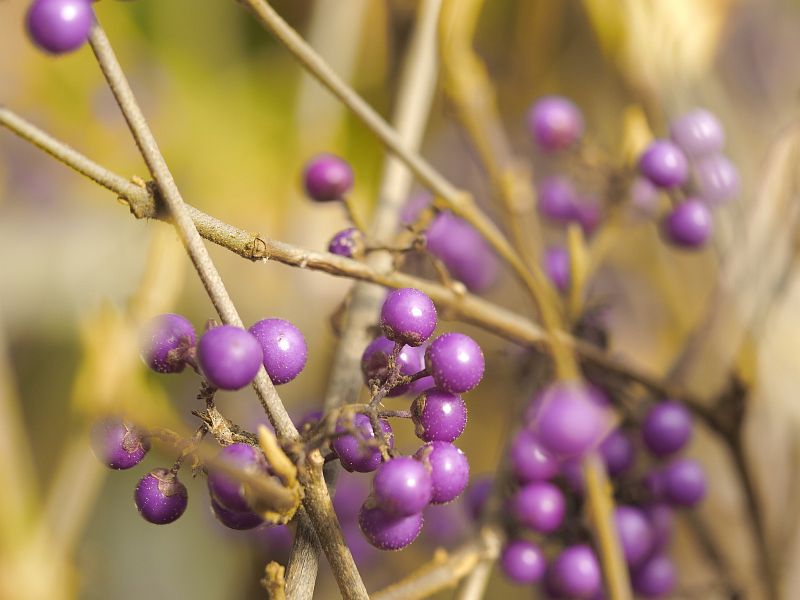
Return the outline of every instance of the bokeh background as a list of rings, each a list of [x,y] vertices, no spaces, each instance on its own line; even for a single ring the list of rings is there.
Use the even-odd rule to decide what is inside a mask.
[[[632,115],[646,115],[652,134],[663,135],[668,117],[696,105],[711,107],[728,129],[728,151],[743,174],[742,197],[719,213],[714,245],[699,255],[665,248],[652,221],[620,218],[604,238],[603,257],[592,288],[593,300],[607,307],[614,354],[654,372],[664,372],[705,313],[706,301],[730,263],[756,255],[760,262],[731,288],[732,306],[689,381],[698,394],[712,394],[732,364],[753,384],[747,431],[748,453],[765,508],[767,529],[784,568],[785,598],[800,596],[800,572],[794,526],[798,500],[792,472],[798,460],[798,298],[795,228],[783,227],[768,236],[777,248],[757,255],[748,227],[755,209],[780,219],[797,200],[796,138],[800,4],[794,0],[684,0],[658,1],[493,0],[483,10],[475,44],[496,86],[498,105],[516,151],[534,160],[523,119],[530,102],[546,92],[568,95],[583,109],[591,136],[618,162],[630,157]],[[171,463],[172,455],[152,451],[141,469],[109,474],[93,462],[82,432],[96,415],[113,407],[166,423],[190,425],[197,379],[189,373],[169,378],[146,373],[135,352],[135,319],[166,311],[182,312],[200,327],[214,312],[170,228],[162,223],[136,222],[114,197],[5,131],[0,136],[0,596],[11,598],[248,598],[260,595],[257,582],[267,556],[285,557],[285,541],[223,530],[211,517],[202,481],[187,481],[191,500],[186,515],[168,528],[142,522],[132,503],[132,490],[144,469]],[[373,208],[385,153],[374,137],[301,70],[285,50],[234,2],[185,0],[121,2],[102,1],[95,5],[187,202],[239,227],[319,251],[347,222],[339,206],[312,206],[302,195],[299,172],[310,155],[329,150],[348,158],[356,172],[355,205],[364,216]],[[60,58],[45,57],[24,34],[25,1],[0,0],[0,101],[119,174],[145,176],[146,170],[88,48]],[[416,6],[412,0],[275,0],[274,5],[381,114],[390,115]],[[350,282],[275,264],[253,264],[213,246],[210,250],[246,323],[274,315],[291,320],[305,333],[311,352],[303,375],[280,391],[291,413],[299,416],[322,399],[336,340],[330,318],[347,294]],[[456,325],[481,340],[490,366],[484,384],[469,396],[470,422],[460,442],[475,475],[494,472],[518,405],[531,393],[520,373],[526,357],[518,348],[470,327]],[[753,549],[742,496],[730,469],[730,458],[711,435],[700,430],[690,451],[708,465],[712,494],[699,511],[747,597],[759,597]],[[437,93],[422,151],[453,181],[472,190],[489,212],[497,212],[480,165],[443,94]],[[368,589],[380,588],[470,534],[470,524],[456,504],[428,522],[453,520],[453,529],[437,537],[429,524],[423,539],[403,552],[363,558]],[[722,597],[719,575],[681,523],[674,551],[681,569],[681,597]],[[251,390],[219,397],[222,411],[247,425],[263,420]],[[486,296],[524,311],[520,292],[505,273]],[[531,590],[511,587],[495,574],[486,597],[528,598]],[[331,577],[323,572],[316,598],[338,597]],[[410,425],[397,425],[400,448],[416,447]],[[775,143],[790,150],[776,160]]]

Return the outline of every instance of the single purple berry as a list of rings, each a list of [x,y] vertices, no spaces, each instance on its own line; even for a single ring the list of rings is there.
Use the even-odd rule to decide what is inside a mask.
[[[638,176],[633,181],[630,188],[629,193],[631,205],[637,215],[647,218],[652,218],[656,216],[658,212],[660,201],[660,191],[651,181],[644,177]]]
[[[566,98],[558,96],[548,96],[540,99],[532,106],[528,114],[528,128],[536,143],[544,152],[554,152],[563,150],[577,142],[583,134],[584,124],[581,112],[573,102]]]
[[[465,492],[465,500],[469,514],[474,521],[480,521],[485,510],[494,485],[492,477],[484,476],[474,479]]]
[[[700,160],[693,168],[693,182],[698,195],[707,203],[712,206],[720,205],[734,198],[740,192],[740,178],[738,170],[734,164],[724,155],[713,155]]]
[[[619,505],[614,509],[614,522],[625,560],[631,569],[635,569],[650,555],[653,545],[653,533],[649,521],[640,509],[631,506]]]
[[[39,47],[47,52],[54,54],[62,54],[78,49],[87,41],[94,18],[90,0],[35,0],[28,10],[26,17],[26,24],[28,33],[32,41]]]
[[[652,532],[653,542],[651,553],[659,553],[666,550],[671,540],[674,524],[674,516],[673,511],[668,505],[661,503],[657,503],[645,507],[643,511],[648,520]]]
[[[176,474],[167,469],[158,468],[151,471],[140,480],[135,490],[134,499],[139,512],[144,519],[153,524],[168,524],[179,518],[185,511],[188,501],[188,495],[186,487],[179,481]]]
[[[381,309],[380,324],[382,331],[388,339],[412,346],[419,346],[427,340],[436,328],[437,316],[434,304],[426,294],[414,288],[404,288],[395,290],[388,294]]]
[[[469,465],[466,457],[462,451],[451,443],[439,441],[434,441],[424,445],[416,452],[415,457],[423,463],[431,472],[433,492],[431,499],[431,504],[444,504],[454,500],[466,489],[469,479]]]
[[[150,320],[144,327],[140,336],[140,353],[143,361],[153,370],[160,373],[177,373],[184,370],[187,355],[194,346],[196,342],[195,330],[189,321],[181,315],[173,314],[162,314]]]
[[[681,202],[668,214],[662,223],[662,231],[667,240],[675,245],[685,248],[693,249],[702,247],[711,236],[713,228],[712,218],[709,208],[701,199],[693,197]]]
[[[624,431],[620,429],[614,429],[604,440],[598,448],[599,454],[604,460],[609,476],[616,477],[622,475],[632,468],[636,459],[636,449],[629,435]]]
[[[673,461],[663,469],[662,474],[664,490],[664,495],[667,501],[674,505],[689,507],[696,505],[704,498],[707,486],[705,472],[699,462],[689,458],[680,458]]]
[[[197,359],[202,372],[212,386],[225,390],[237,390],[243,388],[253,380],[262,364],[263,356],[261,345],[253,335],[244,329],[227,325],[222,325],[208,330],[201,337],[197,346]]]
[[[396,344],[384,336],[379,336],[369,344],[362,355],[361,368],[365,383],[369,386],[371,381],[376,380],[381,387],[387,380],[389,376],[389,360]],[[404,345],[397,358],[401,376],[412,376],[425,368],[425,362],[424,358],[425,346],[412,346]],[[407,384],[400,384],[388,392],[387,397],[395,397],[408,392],[411,387]]]
[[[576,219],[578,214],[577,203],[578,203],[576,190],[570,180],[559,176],[550,176],[541,181],[538,192],[538,210],[543,217],[559,223],[567,223]]]
[[[365,247],[364,237],[361,231],[354,227],[350,227],[339,232],[329,241],[328,250],[331,253],[349,258],[356,258],[363,255]]]
[[[308,353],[305,338],[298,328],[291,323],[282,319],[273,318],[259,321],[250,327],[249,331],[259,341],[263,354],[263,364],[273,384],[280,385],[290,382],[302,371],[306,364]]]
[[[591,237],[597,229],[602,220],[602,210],[600,205],[597,201],[590,199],[585,199],[575,204],[575,210],[576,212],[575,219],[580,225],[586,237]]]
[[[533,433],[524,429],[517,432],[509,448],[509,461],[511,469],[516,479],[521,483],[529,483],[539,481],[547,481],[556,475],[559,471],[558,462],[546,452]]]
[[[250,512],[252,509],[245,496],[245,484],[240,480],[230,475],[218,467],[216,469],[213,465],[209,467],[208,480],[208,487],[212,496],[222,508],[235,512]],[[217,461],[233,468],[239,469],[253,475],[266,475],[270,472],[265,458],[261,451],[252,445],[244,443],[235,443],[223,448],[217,455]]]
[[[635,592],[645,598],[663,598],[669,596],[675,588],[676,582],[676,576],[674,564],[667,555],[660,554],[652,557],[632,574],[632,585]]]
[[[645,417],[642,424],[642,436],[645,445],[652,454],[658,457],[664,457],[682,450],[688,443],[692,437],[693,425],[691,413],[684,405],[676,401],[663,401],[650,408]]]
[[[567,597],[577,599],[591,599],[602,589],[602,581],[600,567],[595,553],[588,545],[580,544],[567,547],[558,555],[551,567],[552,584],[557,592]]]
[[[682,149],[686,156],[692,159],[696,159],[720,152],[725,144],[725,134],[722,126],[714,115],[707,110],[698,108],[690,111],[673,120],[670,125],[670,136],[673,142]]]
[[[376,447],[368,446],[366,442],[372,441],[375,437],[371,423],[368,416],[360,413],[353,418],[353,426],[358,433],[358,437],[350,434],[338,436],[332,443],[332,448],[338,457],[343,468],[348,471],[371,472],[378,468],[381,462],[381,451]],[[394,444],[392,429],[387,420],[381,419],[380,424],[391,448]],[[340,422],[336,431],[344,431],[344,423]]]
[[[671,142],[666,140],[655,140],[647,148],[641,156],[639,162],[639,169],[642,175],[649,179],[655,185],[662,188],[674,188],[683,185],[688,180],[689,168],[687,160],[681,149]]]
[[[307,429],[311,430],[317,426],[323,417],[324,414],[322,410],[315,409],[307,412],[296,422],[296,426],[299,432],[302,433]]]
[[[564,293],[569,289],[571,279],[571,273],[570,256],[568,250],[562,247],[556,246],[552,246],[546,249],[544,259],[544,268],[545,272],[552,283],[559,292]]]
[[[322,154],[314,157],[306,165],[303,176],[304,187],[308,196],[318,202],[326,202],[340,200],[349,192],[352,187],[354,178],[352,169],[346,161],[332,154]]]
[[[121,470],[130,468],[138,464],[144,457],[150,449],[150,441],[144,437],[144,432],[132,425],[116,418],[108,418],[97,423],[92,427],[91,436],[92,448],[99,461],[111,468]]]
[[[478,385],[483,376],[485,368],[485,360],[480,346],[469,336],[459,333],[445,333],[437,338],[428,348],[425,355],[426,365],[438,388],[444,391],[458,394],[468,392]]]
[[[218,521],[226,527],[236,530],[247,530],[255,528],[264,523],[263,519],[257,514],[253,512],[243,512],[231,511],[223,507],[212,497],[210,501],[212,512]]]
[[[510,510],[515,517],[522,525],[542,533],[550,533],[558,529],[563,522],[566,510],[566,504],[564,496],[559,488],[548,482],[534,482],[519,488],[510,499]]]
[[[467,409],[463,400],[459,395],[445,392],[435,388],[423,393],[414,400],[411,406],[412,421],[415,425],[415,432],[416,436],[426,442],[435,441],[452,442],[462,434],[465,428],[467,420]]]
[[[416,397],[422,393],[435,388],[436,384],[432,376],[425,376],[411,383],[403,393]],[[422,354],[423,364],[424,366],[424,352],[427,347],[418,347],[423,350]]]
[[[421,512],[429,504],[433,492],[431,475],[421,462],[409,456],[399,456],[380,465],[377,470],[373,482],[373,495],[376,503],[382,507],[386,512],[399,516],[408,516]]]
[[[383,550],[399,550],[411,544],[418,536],[422,529],[423,521],[423,516],[421,512],[407,516],[396,516],[386,511],[368,499],[362,507],[359,517],[359,525],[367,540],[374,546]]]
[[[547,565],[545,556],[539,547],[529,541],[518,539],[507,543],[503,549],[501,557],[501,565],[506,576],[515,583],[524,584],[530,584],[539,581],[545,574]]]

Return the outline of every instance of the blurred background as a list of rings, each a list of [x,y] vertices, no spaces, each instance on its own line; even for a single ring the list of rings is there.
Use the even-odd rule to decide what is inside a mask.
[[[629,160],[636,114],[647,116],[646,134],[664,136],[668,118],[696,105],[711,108],[727,128],[727,151],[742,172],[742,195],[719,212],[714,244],[702,252],[688,254],[663,245],[654,221],[624,215],[609,225],[590,291],[592,303],[606,307],[613,354],[655,373],[664,373],[705,314],[711,291],[738,264],[723,317],[686,380],[702,398],[716,394],[732,367],[752,385],[746,432],[748,455],[765,510],[767,530],[783,568],[785,598],[800,596],[800,573],[794,524],[798,505],[792,473],[798,461],[798,278],[792,205],[797,201],[797,117],[800,4],[795,0],[673,0],[669,3],[598,0],[493,0],[482,11],[475,44],[494,82],[503,121],[518,155],[535,160],[524,121],[529,104],[544,93],[566,94],[582,108],[590,136],[617,164]],[[170,453],[151,452],[142,468],[107,473],[92,459],[82,433],[97,413],[122,408],[162,423],[190,426],[198,379],[188,372],[171,378],[147,373],[135,350],[136,318],[179,311],[200,327],[214,312],[169,226],[134,220],[112,195],[5,131],[0,134],[0,476],[0,594],[12,598],[251,598],[261,594],[257,582],[268,556],[285,562],[288,535],[227,531],[211,517],[203,481],[188,480],[190,500],[186,515],[168,528],[146,524],[135,511],[131,493],[143,470],[174,461]],[[95,6],[184,196],[194,206],[239,227],[318,251],[348,222],[339,206],[313,205],[303,196],[299,176],[309,156],[334,151],[354,165],[354,205],[366,217],[374,206],[385,152],[372,134],[306,75],[283,48],[234,2],[104,2]],[[26,39],[23,23],[26,1],[2,0],[0,4],[0,102],[119,174],[144,176],[146,171],[88,47],[58,59],[43,55]],[[417,3],[412,0],[276,0],[273,5],[381,114],[390,115]],[[246,323],[277,316],[294,322],[308,338],[310,362],[301,376],[279,390],[291,414],[299,415],[322,402],[336,340],[330,319],[351,287],[348,281],[276,264],[251,263],[216,247],[208,246]],[[523,351],[482,331],[458,324],[482,344],[489,364],[485,382],[469,396],[470,422],[459,444],[470,459],[473,477],[495,471],[519,405],[527,396]],[[698,511],[721,550],[727,570],[748,597],[760,597],[751,534],[728,454],[713,436],[700,428],[690,451],[708,466],[711,495]],[[422,152],[456,184],[471,189],[489,213],[498,214],[479,161],[441,91],[436,95]],[[402,552],[379,555],[364,548],[362,568],[369,590],[376,590],[469,536],[472,526],[458,503],[429,518],[422,539]],[[681,522],[673,551],[680,567],[680,597],[725,597],[719,572]],[[247,427],[264,419],[252,391],[220,394],[219,409]],[[523,295],[503,272],[485,296],[524,312]],[[495,573],[487,597],[528,598],[531,590],[512,586]],[[397,425],[398,447],[412,452],[416,444],[410,424]],[[324,571],[315,598],[338,597],[332,578]]]

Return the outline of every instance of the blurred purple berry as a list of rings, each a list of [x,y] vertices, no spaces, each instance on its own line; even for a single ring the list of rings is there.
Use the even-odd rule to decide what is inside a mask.
[[[313,409],[304,414],[296,423],[297,430],[302,433],[307,428],[312,429],[318,425],[324,414],[322,410],[318,409]]]
[[[642,436],[645,445],[652,454],[658,457],[664,457],[682,450],[688,443],[692,437],[693,425],[691,413],[684,405],[676,401],[663,401],[650,408],[645,417],[642,424]]]
[[[381,309],[380,326],[385,336],[390,340],[413,346],[419,346],[427,340],[436,328],[437,320],[437,314],[434,304],[426,294],[414,288],[403,288],[395,290],[388,294]]]
[[[223,507],[212,497],[210,501],[212,512],[218,521],[226,527],[236,530],[247,530],[255,528],[264,523],[263,519],[257,514],[251,511],[243,512],[232,511]]]
[[[510,467],[516,479],[521,483],[528,483],[548,480],[555,476],[559,470],[558,462],[546,452],[533,433],[524,429],[517,432],[509,448],[509,459]]]
[[[143,328],[140,337],[140,351],[143,361],[153,370],[160,373],[177,373],[183,371],[186,364],[185,359],[189,350],[196,344],[195,330],[189,321],[181,315],[173,314],[162,314],[148,321]]]
[[[361,368],[365,383],[369,385],[371,380],[377,380],[379,385],[383,385],[387,380],[389,376],[388,366],[390,357],[395,346],[394,342],[383,336],[380,336],[372,341],[363,352],[361,360]],[[397,359],[401,376],[412,376],[425,368],[425,346],[410,346],[403,346]],[[393,388],[386,396],[391,397],[396,397],[409,391],[410,385],[403,384]]]
[[[740,178],[738,169],[726,156],[719,154],[706,157],[693,166],[693,181],[698,195],[710,206],[720,205],[734,198],[740,192]]]
[[[94,18],[90,0],[35,0],[30,6],[26,15],[26,27],[31,40],[41,49],[53,54],[62,54],[78,49],[87,41]]]
[[[687,160],[681,149],[668,140],[654,140],[640,156],[639,167],[641,174],[657,186],[663,188],[674,188],[683,185],[688,180],[689,168]]]
[[[614,522],[624,557],[629,567],[633,569],[639,565],[650,555],[653,544],[653,533],[648,520],[641,510],[632,506],[618,505],[614,511]]]
[[[227,325],[222,325],[208,330],[201,337],[197,346],[197,358],[200,368],[210,385],[225,390],[237,390],[243,388],[253,380],[262,364],[263,356],[261,345],[253,335],[244,329]]]
[[[353,185],[354,177],[352,169],[346,161],[332,154],[320,154],[311,159],[306,165],[303,176],[304,187],[308,196],[313,200],[319,202],[326,202],[340,200],[349,192]]]
[[[668,214],[662,223],[662,231],[667,240],[677,246],[690,249],[700,248],[708,241],[712,234],[713,226],[711,214],[707,205],[701,199],[692,197],[681,202]]]
[[[427,367],[434,379],[438,388],[445,391],[458,394],[468,392],[478,385],[483,376],[485,368],[485,360],[480,346],[469,336],[459,333],[446,333],[438,337],[427,349],[425,357]]]
[[[469,514],[474,521],[479,521],[482,517],[494,485],[493,479],[488,476],[478,478],[474,479],[465,492],[465,500]]]
[[[463,400],[459,395],[445,392],[435,388],[422,393],[414,400],[411,406],[412,421],[415,425],[415,432],[416,436],[426,442],[437,441],[452,442],[462,434],[465,428],[467,420],[467,409]]]
[[[151,471],[139,481],[134,494],[135,503],[141,516],[147,521],[154,524],[168,524],[179,518],[185,511],[188,501],[188,494],[186,488],[178,479],[176,474],[167,469],[158,468]]]
[[[657,215],[660,201],[660,193],[658,188],[648,179],[638,175],[633,181],[630,188],[629,193],[631,205],[636,212],[643,217],[652,218]]]
[[[725,134],[721,124],[713,114],[707,110],[698,108],[690,111],[673,120],[670,125],[670,136],[673,142],[682,149],[686,156],[692,159],[696,159],[720,152],[725,144]]]
[[[399,550],[411,544],[418,536],[422,529],[423,521],[423,516],[421,512],[407,516],[396,516],[375,505],[368,499],[360,510],[359,523],[361,530],[369,542],[374,546],[383,550]]]
[[[567,223],[576,219],[578,214],[577,203],[577,193],[571,181],[563,177],[557,176],[546,177],[540,182],[538,193],[538,210],[543,217],[559,223]]]
[[[614,429],[605,439],[600,445],[598,449],[600,455],[604,460],[609,476],[616,477],[622,475],[631,469],[635,463],[636,455],[636,450],[634,445],[628,434],[624,431],[620,429]]]
[[[235,512],[250,512],[252,509],[245,497],[245,485],[238,479],[211,465],[208,474],[208,487],[213,499],[223,508]],[[254,446],[244,443],[235,443],[223,448],[217,455],[217,461],[222,462],[229,466],[243,471],[252,475],[266,475],[270,473],[266,460],[262,452]]]
[[[259,321],[250,327],[249,331],[259,343],[263,353],[263,364],[273,384],[280,385],[290,382],[301,373],[307,362],[308,352],[305,339],[301,331],[291,323],[283,319],[273,318]]]
[[[523,486],[515,492],[510,501],[510,509],[515,518],[524,526],[541,533],[551,533],[560,527],[564,519],[566,508],[566,502],[563,494],[559,488],[549,482],[534,482]]]
[[[602,588],[602,580],[600,568],[595,552],[587,545],[581,544],[565,548],[556,558],[551,567],[552,583],[556,591],[569,598],[591,600]]]
[[[571,269],[569,252],[565,248],[557,246],[552,246],[546,249],[544,259],[544,268],[545,272],[552,283],[559,292],[564,293],[569,289],[571,278]]]
[[[92,428],[91,435],[92,449],[100,462],[113,469],[121,470],[130,468],[140,463],[150,448],[150,441],[144,437],[144,432],[132,425],[116,418],[109,418],[96,423]]]
[[[338,457],[343,468],[348,471],[371,472],[378,468],[381,462],[381,453],[377,447],[368,447],[364,442],[373,440],[375,436],[368,416],[360,413],[355,415],[353,422],[354,427],[359,434],[358,438],[349,434],[338,437],[332,442],[332,448]],[[387,439],[389,446],[393,448],[394,442],[392,429],[387,420],[381,419],[380,424]],[[337,431],[343,431],[343,422],[337,426]]]
[[[633,573],[632,578],[633,589],[639,595],[645,598],[664,598],[671,594],[676,584],[676,576],[674,564],[666,555],[661,554],[652,557]]]
[[[431,504],[443,504],[453,501],[464,491],[469,481],[469,465],[466,457],[460,449],[448,442],[434,441],[424,445],[415,453],[415,458],[421,461],[430,470],[433,491],[431,499]]]
[[[664,495],[667,501],[674,505],[689,507],[694,506],[705,497],[707,485],[705,472],[702,466],[695,460],[688,458],[680,458],[673,461],[664,468],[662,472]]]
[[[343,471],[338,475],[335,494],[333,500],[334,509],[340,521],[343,522],[356,521],[362,504],[369,494],[369,488],[365,481],[362,477]]]
[[[661,503],[656,503],[643,508],[643,511],[649,522],[652,533],[653,542],[651,552],[656,553],[666,550],[671,540],[674,524],[674,515],[672,510],[668,505]]]
[[[573,102],[561,96],[548,96],[540,99],[532,106],[528,114],[528,128],[536,144],[545,152],[554,152],[563,150],[577,142],[583,134],[584,124],[581,112]]]
[[[334,235],[329,243],[328,250],[331,253],[349,258],[355,258],[361,256],[364,252],[364,237],[359,229],[352,227],[341,231]]]
[[[539,547],[529,541],[518,539],[507,543],[503,549],[500,562],[504,572],[509,579],[516,583],[523,584],[530,584],[539,581],[545,574],[547,565],[545,556]]]
[[[383,463],[378,467],[373,482],[373,495],[376,503],[382,507],[386,512],[399,516],[408,516],[421,512],[429,504],[433,492],[431,475],[421,462],[411,457],[401,456]]]
[[[377,549],[366,539],[359,526],[358,519],[358,515],[362,502],[359,502],[356,512],[356,516],[352,522],[342,523],[342,528],[344,540],[348,547],[356,564],[360,569],[368,567],[376,562],[380,555]]]

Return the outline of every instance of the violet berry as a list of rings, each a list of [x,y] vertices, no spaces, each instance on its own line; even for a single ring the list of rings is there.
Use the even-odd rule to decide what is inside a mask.
[[[357,436],[351,434],[341,435],[332,442],[332,448],[338,457],[343,468],[348,471],[367,472],[375,471],[381,463],[382,456],[379,448],[367,446],[366,442],[373,440],[375,436],[369,417],[359,412],[353,419],[353,425],[357,433]],[[391,448],[394,444],[392,429],[387,420],[381,418],[380,424]],[[336,427],[339,432],[344,431],[343,422]]]
[[[437,323],[437,316],[435,307],[431,299],[424,293],[414,288],[404,288],[395,290],[388,294],[381,309],[380,324],[382,330],[387,339],[412,346],[418,346],[425,342],[433,332]]]
[[[232,511],[227,509],[222,506],[212,497],[210,501],[212,512],[218,521],[226,527],[236,530],[247,530],[255,528],[264,523],[263,519],[256,513],[250,511],[242,512]]]
[[[713,228],[712,218],[709,208],[701,199],[693,197],[680,202],[667,216],[662,223],[662,231],[667,240],[676,245],[684,248],[691,249],[702,247],[711,236]]]
[[[274,318],[259,321],[250,327],[249,331],[259,343],[263,353],[263,364],[274,385],[281,385],[291,381],[300,374],[307,362],[308,352],[306,342],[302,332],[290,322],[282,319]]]
[[[547,563],[544,554],[538,546],[526,540],[517,539],[507,543],[503,549],[500,561],[504,572],[509,579],[516,583],[525,584],[535,583],[545,575]]]
[[[614,511],[614,522],[625,560],[631,569],[635,569],[650,555],[653,545],[653,533],[648,520],[641,510],[632,506],[618,505]]]
[[[235,390],[243,388],[253,380],[262,364],[263,356],[261,345],[251,333],[241,328],[228,325],[222,325],[208,330],[201,337],[197,346],[197,362],[210,385],[225,390]]]
[[[431,504],[444,504],[454,500],[466,489],[469,479],[469,465],[466,457],[462,451],[451,443],[439,441],[433,441],[423,446],[415,453],[415,458],[421,461],[430,470],[433,491],[431,499]]]
[[[632,440],[626,432],[620,429],[614,429],[603,441],[598,448],[599,453],[605,463],[608,474],[614,477],[619,476],[627,472],[634,465],[636,457],[636,450]]]
[[[559,472],[559,465],[556,459],[547,453],[532,432],[524,429],[516,433],[509,449],[509,461],[511,469],[518,482],[525,483],[550,480]]]
[[[517,520],[523,525],[535,531],[543,533],[551,533],[560,527],[564,519],[566,508],[566,502],[563,494],[559,488],[548,482],[533,482],[518,489],[510,499],[510,510]]]
[[[468,512],[472,519],[476,521],[480,520],[486,507],[494,485],[493,477],[484,476],[473,480],[466,490],[465,497]]]
[[[54,54],[62,54],[78,49],[87,41],[94,18],[90,0],[35,0],[30,6],[26,15],[26,27],[31,40],[39,47],[47,52]]]
[[[453,442],[463,433],[467,420],[467,409],[463,400],[459,395],[445,392],[435,388],[424,392],[415,399],[411,406],[412,421],[415,425],[415,432],[416,436],[426,442],[435,441]]]
[[[661,554],[657,554],[649,559],[632,574],[632,585],[635,592],[645,598],[664,598],[670,595],[676,586],[676,576],[674,564],[668,556]]]
[[[349,258],[353,258],[361,256],[364,252],[365,246],[364,237],[361,231],[354,227],[350,227],[339,232],[329,241],[328,250],[331,253]]]
[[[687,160],[681,149],[668,140],[655,140],[647,148],[641,156],[639,162],[639,169],[642,175],[649,179],[656,186],[664,188],[674,188],[682,185],[688,180],[689,168]]]
[[[184,512],[188,502],[188,495],[186,487],[178,480],[177,474],[165,468],[158,468],[151,471],[140,480],[135,490],[134,499],[139,512],[144,519],[153,524],[168,524],[179,518]]]
[[[409,456],[400,456],[383,463],[378,467],[373,482],[373,495],[376,503],[387,512],[397,516],[409,516],[421,512],[431,500],[433,491],[431,474],[421,462]]]
[[[476,387],[483,377],[485,366],[485,360],[480,346],[469,336],[459,333],[445,333],[432,342],[425,354],[426,365],[438,388],[445,391],[458,394],[467,392]]]
[[[661,457],[676,453],[681,450],[687,445],[691,438],[693,430],[692,416],[688,409],[678,401],[665,401],[657,404],[649,409],[642,423],[642,435],[644,443],[650,452],[656,456]]]
[[[140,353],[143,361],[153,370],[160,373],[177,373],[184,370],[187,356],[196,343],[196,337],[194,327],[185,317],[177,314],[163,314],[155,317],[146,323],[140,336]]]
[[[546,249],[544,259],[544,270],[550,280],[557,290],[562,293],[566,292],[569,288],[571,280],[571,269],[569,252],[564,247],[552,246]]]
[[[240,480],[230,475],[221,469],[212,465],[209,469],[208,480],[208,487],[213,499],[223,508],[235,512],[251,512],[252,508],[245,497],[245,484]],[[265,458],[262,452],[254,446],[244,443],[235,443],[223,448],[217,455],[217,461],[226,465],[243,471],[251,475],[269,475],[269,469]]]
[[[673,505],[689,507],[696,505],[704,498],[707,486],[705,472],[701,465],[695,460],[688,458],[680,458],[673,461],[663,469],[661,473],[665,499]]]
[[[551,176],[542,180],[539,186],[538,195],[538,210],[543,217],[559,223],[567,223],[577,218],[577,194],[572,183],[568,179],[558,176]]]
[[[130,468],[138,464],[144,457],[150,449],[150,441],[144,437],[144,432],[134,426],[119,419],[109,418],[96,423],[92,428],[91,435],[92,448],[99,461],[111,468],[121,470]]]
[[[670,136],[673,142],[682,149],[689,158],[696,159],[720,152],[725,144],[725,134],[721,124],[713,114],[707,110],[698,108],[690,111],[673,120],[670,125]]]
[[[738,195],[740,188],[740,176],[737,168],[726,156],[718,154],[704,158],[694,165],[693,174],[694,185],[699,196],[709,205],[714,206],[724,203]]]
[[[645,507],[643,511],[648,520],[653,536],[652,553],[657,553],[665,550],[668,546],[671,540],[674,524],[674,517],[673,510],[667,505],[663,503],[656,503]]]
[[[551,567],[550,575],[555,590],[566,597],[585,600],[591,599],[601,590],[602,582],[600,567],[594,551],[587,544],[580,544],[567,547],[557,556]]]
[[[540,99],[533,105],[528,114],[528,128],[538,146],[546,152],[554,152],[565,149],[578,141],[583,134],[584,124],[581,112],[573,102],[566,98],[559,96],[548,96]]]
[[[389,376],[389,360],[396,344],[384,336],[379,336],[369,344],[362,355],[361,362],[361,368],[365,383],[369,386],[371,381],[376,380],[381,386],[385,384]],[[421,346],[413,346],[403,345],[395,363],[399,368],[401,376],[412,376],[425,368],[424,354],[426,349]],[[395,397],[405,393],[411,388],[406,383],[393,387],[387,394],[388,397]]]
[[[638,176],[633,181],[630,188],[629,193],[631,204],[638,215],[645,217],[655,217],[658,211],[660,198],[659,194],[659,190],[651,181],[644,177]]]
[[[327,202],[342,199],[352,187],[354,178],[352,169],[346,161],[332,154],[320,154],[311,159],[306,165],[303,176],[304,187],[309,197],[318,202]]]
[[[421,512],[407,516],[397,516],[388,512],[369,499],[363,505],[359,515],[359,525],[363,534],[372,545],[383,550],[399,550],[411,544],[418,536],[422,529],[423,521],[423,516]]]

